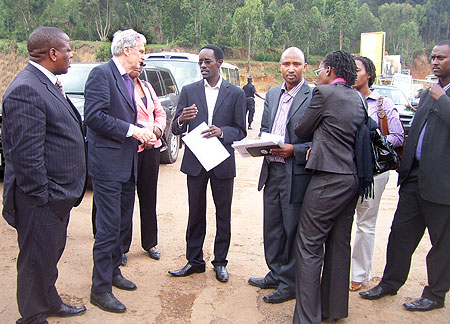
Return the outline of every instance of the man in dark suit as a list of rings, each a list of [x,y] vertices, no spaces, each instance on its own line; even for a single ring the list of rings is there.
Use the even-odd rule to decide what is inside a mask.
[[[423,290],[422,297],[410,303],[403,304],[409,311],[425,311],[444,307],[445,297],[450,285],[450,124],[450,41],[444,41],[435,46],[431,55],[431,61],[434,74],[439,78],[439,82],[423,93],[410,131],[408,136],[399,171],[399,201],[392,225],[387,248],[387,262],[381,282],[373,288],[359,294],[364,298],[373,300],[378,299],[386,295],[395,295],[402,285],[406,282],[411,263],[411,258],[427,227],[432,246],[427,256],[428,285]]]
[[[189,219],[186,237],[187,243],[187,250],[186,257],[188,262],[182,269],[168,272],[172,275],[178,277],[206,271],[202,251],[206,230],[206,192],[208,181],[211,181],[211,188],[216,208],[216,235],[214,249],[215,258],[212,262],[216,273],[217,280],[224,282],[228,281],[227,262],[227,255],[230,243],[231,231],[231,207],[234,179],[236,172],[234,150],[230,145],[234,142],[242,139],[246,136],[245,119],[245,98],[243,90],[231,84],[220,76],[220,67],[223,61],[223,52],[217,45],[207,45],[199,52],[199,63],[203,80],[184,86],[181,93],[179,102],[172,126],[173,133],[177,135],[192,130],[205,121],[210,128],[202,133],[205,138],[217,137],[230,154],[228,158],[210,171],[206,171],[190,149],[186,147],[182,162],[181,171],[187,175],[187,181],[189,200]]]
[[[112,286],[126,290],[136,290],[136,285],[122,276],[119,266],[122,259],[122,242],[130,227],[134,205],[137,164],[137,142],[148,143],[153,136],[148,129],[135,126],[137,114],[134,98],[134,87],[128,75],[131,70],[138,69],[144,58],[145,37],[131,29],[115,32],[111,47],[113,58],[108,62],[97,67],[92,70],[86,83],[85,98],[85,120],[88,130],[88,169],[92,180],[96,210],[96,232],[93,252],[94,264],[90,302],[106,311],[123,312],[127,309],[112,293]]]
[[[295,298],[295,256],[294,242],[304,194],[311,176],[305,170],[306,154],[312,143],[298,139],[294,132],[294,128],[311,101],[311,89],[303,77],[303,73],[307,66],[303,53],[299,48],[291,47],[283,52],[280,62],[280,68],[285,83],[269,89],[265,101],[260,133],[264,132],[280,135],[285,138],[285,147],[280,149],[271,149],[270,154],[264,158],[257,190],[264,188],[264,247],[266,262],[270,270],[264,278],[249,278],[249,284],[260,288],[275,288],[278,290],[262,298],[267,303],[280,303]]]
[[[56,75],[67,73],[72,57],[69,38],[61,29],[50,27],[42,27],[35,30],[28,39],[27,46],[30,57],[29,64],[16,77],[10,85],[3,98],[3,119],[2,136],[6,165],[4,179],[3,215],[10,225],[14,226],[18,232],[19,254],[17,261],[17,298],[19,310],[22,317],[16,323],[37,324],[48,323],[45,317],[54,316],[68,317],[83,314],[87,309],[83,306],[70,306],[63,303],[54,284],[58,276],[57,264],[65,247],[70,209],[81,202],[86,182],[86,167],[84,138],[80,115],[64,93]]]

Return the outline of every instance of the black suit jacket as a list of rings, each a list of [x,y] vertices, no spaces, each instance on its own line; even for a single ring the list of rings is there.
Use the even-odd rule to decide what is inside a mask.
[[[409,175],[415,155],[417,145],[421,130],[427,121],[427,124],[422,147],[422,151],[419,167],[418,187],[421,198],[428,201],[439,204],[450,205],[450,89],[436,101],[429,95],[429,88],[422,94],[420,102],[411,127],[410,131],[406,140],[406,144],[400,166],[398,171],[399,175],[398,183],[401,185]]]
[[[230,154],[228,158],[212,170],[217,178],[222,179],[231,178],[235,177],[236,173],[234,151],[231,145],[234,141],[238,141],[242,139],[246,136],[246,127],[245,116],[246,112],[245,97],[243,90],[235,86],[223,79],[213,113],[212,124],[222,129],[224,136],[220,140]],[[208,123],[208,110],[206,102],[204,80],[202,80],[183,87],[172,126],[172,130],[175,135],[181,134],[193,129],[203,122]],[[181,167],[181,171],[186,174],[193,176],[198,176],[202,170],[202,166],[190,149],[186,146]],[[181,115],[183,108],[191,106],[192,104],[196,104],[198,110],[198,114],[195,118],[183,124],[182,127],[178,127],[177,119]]]
[[[91,72],[86,83],[85,98],[85,122],[87,127],[88,153],[88,168],[90,176],[97,180],[127,182],[132,176],[136,179],[137,167],[137,140],[132,137],[126,137],[130,124],[136,124],[137,112],[135,105],[129,94],[123,79],[114,62],[112,60],[95,68]]]
[[[286,174],[286,189],[290,198],[291,203],[302,203],[305,192],[309,182],[309,177],[303,178],[303,176],[311,174],[305,170],[306,158],[306,152],[311,146],[311,142],[300,140],[294,133],[295,126],[302,117],[310,103],[312,92],[306,80],[294,98],[287,116],[286,125],[285,142],[294,145],[294,155],[285,160]],[[277,112],[281,95],[281,90],[282,86],[280,85],[269,88],[265,100],[260,132],[271,132],[273,127],[274,120]],[[258,185],[258,190],[262,189],[267,181],[268,173],[268,162],[264,158]]]
[[[14,193],[17,187],[26,195],[32,197],[36,202],[38,206],[48,205],[59,217],[65,216],[68,209],[81,201],[85,189],[86,179],[86,164],[84,138],[80,116],[72,104],[41,71],[29,63],[15,78],[5,93],[3,100],[3,117],[2,138],[6,164],[4,182],[3,215],[10,225],[14,225],[15,212],[14,199]],[[62,210],[66,211],[61,215]]]
[[[295,133],[300,138],[304,140],[312,140],[312,145],[310,155],[306,165],[306,169],[322,171],[341,174],[356,174],[355,153],[354,148],[356,131],[358,127],[365,120],[365,111],[359,95],[356,91],[342,82],[334,84],[320,85],[314,88],[310,105],[295,128]]]

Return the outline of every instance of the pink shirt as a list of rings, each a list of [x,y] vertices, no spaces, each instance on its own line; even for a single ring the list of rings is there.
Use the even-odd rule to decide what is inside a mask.
[[[152,131],[154,126],[158,127],[163,133],[165,129],[166,125],[166,114],[160,103],[156,94],[151,85],[147,81],[145,84],[139,78],[138,81],[147,99],[147,105],[146,107],[139,94],[135,88],[135,97],[137,109],[137,123]],[[155,143],[154,147],[158,148],[163,144],[159,138]],[[143,145],[139,145],[138,152],[144,151]]]

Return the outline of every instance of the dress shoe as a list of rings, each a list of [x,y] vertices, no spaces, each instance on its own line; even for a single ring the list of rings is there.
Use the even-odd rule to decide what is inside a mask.
[[[376,300],[381,298],[387,295],[396,295],[398,291],[390,290],[383,288],[379,283],[378,285],[367,291],[358,293],[363,297],[363,298],[371,300]]]
[[[274,304],[278,303],[282,303],[289,300],[297,298],[296,297],[295,292],[282,292],[278,290],[277,290],[272,293],[263,297],[263,300],[268,303],[272,303]]]
[[[216,273],[216,279],[221,282],[227,282],[229,277],[228,271],[227,270],[225,266],[217,265],[219,266],[215,266],[214,269]]]
[[[112,278],[112,285],[120,289],[125,290],[130,290],[128,291],[136,290],[137,288],[135,284],[129,280],[124,277],[123,276],[122,274],[118,274]]]
[[[194,266],[189,263],[187,263],[184,267],[178,270],[172,271],[168,271],[169,274],[176,277],[183,277],[188,276],[194,273],[201,273],[205,272],[205,267],[204,265],[200,266]]]
[[[410,303],[404,303],[403,305],[407,310],[412,311],[428,311],[434,309],[442,308],[444,307],[444,303],[431,300],[424,297],[422,297]]]
[[[120,302],[112,293],[113,292],[102,293],[98,293],[98,294],[91,292],[90,298],[90,302],[94,305],[98,306],[101,309],[110,312],[121,313],[126,311],[126,309],[125,305]]]
[[[84,306],[73,306],[62,303],[59,308],[59,309],[51,311],[47,314],[47,317],[69,317],[81,315],[85,313],[86,311],[86,307]]]
[[[253,286],[258,287],[262,289],[275,288],[275,289],[278,288],[279,283],[269,281],[265,278],[259,278],[251,277],[250,279],[249,277],[248,283]]]
[[[121,264],[122,266],[126,266],[127,262],[127,258],[126,254],[124,254],[122,255]]]
[[[147,251],[149,255],[149,257],[155,260],[159,260],[160,258],[160,251],[158,249],[154,248],[155,249],[152,249],[148,251]]]

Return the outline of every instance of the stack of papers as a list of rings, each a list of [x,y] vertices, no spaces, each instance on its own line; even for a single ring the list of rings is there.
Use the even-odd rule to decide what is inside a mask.
[[[268,133],[262,133],[260,139],[238,141],[233,143],[232,146],[242,157],[253,157],[262,156],[270,154],[270,150],[274,148],[284,148],[284,139],[282,136]]]

